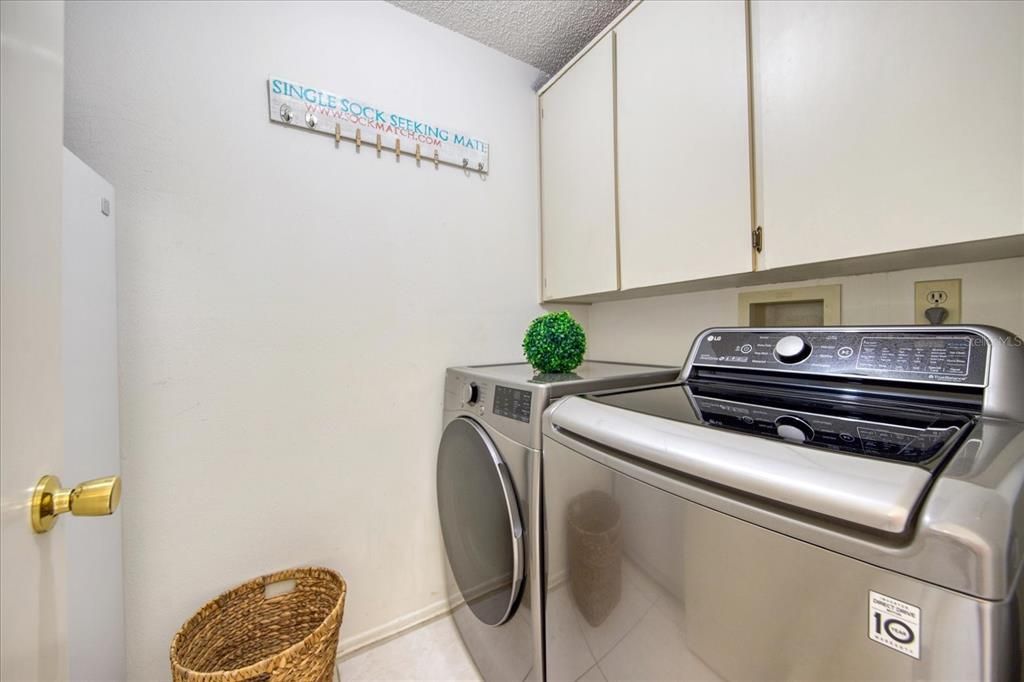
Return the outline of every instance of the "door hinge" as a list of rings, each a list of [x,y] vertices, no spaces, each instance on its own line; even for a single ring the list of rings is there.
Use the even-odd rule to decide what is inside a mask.
[[[763,243],[763,227],[758,226],[752,230],[752,248],[758,253],[762,253]]]

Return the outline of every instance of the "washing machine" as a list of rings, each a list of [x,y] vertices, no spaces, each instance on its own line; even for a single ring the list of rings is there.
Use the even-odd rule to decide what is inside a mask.
[[[443,428],[437,459],[437,504],[447,559],[448,593],[454,621],[464,642],[484,680],[544,680],[544,645],[541,566],[541,415],[554,399],[592,391],[663,384],[678,380],[680,367],[588,361],[569,374],[537,374],[525,363],[449,368],[446,375]]]
[[[616,679],[900,681],[1022,681],[1024,668],[1024,340],[1010,332],[982,325],[708,329],[695,340],[679,383],[656,388],[575,395],[556,402],[544,413],[546,679],[573,681],[584,675]],[[574,517],[582,501],[606,500],[614,520],[614,544],[593,533],[588,544],[573,543]]]

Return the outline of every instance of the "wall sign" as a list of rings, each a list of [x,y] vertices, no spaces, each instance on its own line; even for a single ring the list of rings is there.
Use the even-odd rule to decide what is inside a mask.
[[[337,143],[343,140],[353,142],[359,147],[367,144],[380,154],[385,149],[399,157],[403,155],[412,156],[422,163],[451,165],[485,174],[489,171],[489,145],[484,141],[463,132],[382,109],[355,98],[341,96],[285,78],[270,78],[267,83],[268,87],[269,117],[272,122],[298,127],[334,136]]]

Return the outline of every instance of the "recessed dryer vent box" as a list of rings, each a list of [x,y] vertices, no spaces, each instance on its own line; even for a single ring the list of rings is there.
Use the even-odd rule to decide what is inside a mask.
[[[768,327],[785,326],[803,327],[814,326],[832,326],[841,324],[841,285],[824,285],[811,287],[759,290],[739,293],[738,320],[740,326]]]

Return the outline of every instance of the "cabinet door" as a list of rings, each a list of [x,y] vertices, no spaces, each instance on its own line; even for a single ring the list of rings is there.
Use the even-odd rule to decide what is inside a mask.
[[[644,2],[617,27],[618,156],[621,276],[623,289],[705,278],[752,270],[750,236],[751,220],[750,153],[746,15],[743,1],[719,2]]]
[[[543,265],[543,296],[545,300],[597,293],[618,289],[618,279],[614,141],[613,34],[608,34],[541,95],[541,146]]]
[[[753,2],[752,37],[755,78],[755,136],[760,217],[765,228],[765,265],[776,267],[1018,234],[1022,232],[1024,133],[1022,101],[1024,42],[1024,4],[1017,2]]]

